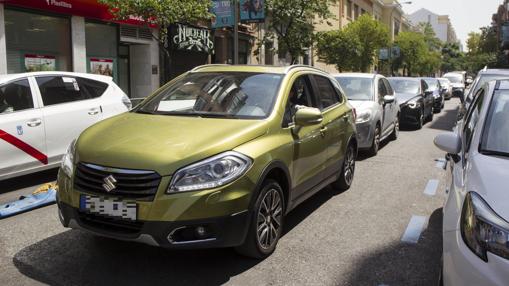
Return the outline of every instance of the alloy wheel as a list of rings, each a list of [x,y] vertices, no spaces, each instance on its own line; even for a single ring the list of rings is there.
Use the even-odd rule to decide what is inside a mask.
[[[282,201],[280,194],[276,189],[271,189],[265,193],[257,213],[257,239],[260,246],[264,249],[270,249],[277,241],[282,225],[283,212]]]
[[[349,186],[352,184],[354,176],[355,166],[355,158],[354,151],[353,147],[349,146],[348,149],[347,153],[345,157],[344,169],[344,178],[347,185]]]

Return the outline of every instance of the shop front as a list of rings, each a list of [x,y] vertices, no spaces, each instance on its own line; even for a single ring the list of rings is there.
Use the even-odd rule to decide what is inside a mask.
[[[56,0],[0,0],[0,20],[0,64],[5,61],[5,67],[0,69],[0,73],[15,73],[37,71],[68,71],[92,73],[110,76],[132,98],[145,97],[159,87],[159,46],[152,36],[154,29],[136,20],[114,21],[106,6],[100,4],[95,0],[60,1]],[[5,41],[1,40],[3,33]]]

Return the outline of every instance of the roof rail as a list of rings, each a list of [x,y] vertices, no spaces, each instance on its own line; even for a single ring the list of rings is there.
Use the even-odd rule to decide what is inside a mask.
[[[206,67],[217,66],[232,66],[228,64],[208,64],[206,65],[201,65],[194,68],[189,72],[194,72]]]
[[[316,70],[322,72],[326,73],[326,72],[318,68],[308,65],[296,64],[298,65],[291,65],[286,68],[284,72],[285,74],[291,71],[292,69],[297,68],[308,68]]]

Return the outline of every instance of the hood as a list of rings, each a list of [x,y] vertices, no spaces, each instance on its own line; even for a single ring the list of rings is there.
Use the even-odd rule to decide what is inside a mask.
[[[161,175],[170,175],[179,168],[222,152],[228,151],[267,132],[266,121],[262,120],[250,120],[207,118],[179,116],[154,115],[131,113],[125,113],[103,121],[87,129],[80,135],[76,147],[76,156],[79,161],[105,166],[130,169],[151,170],[157,171]]]
[[[509,190],[507,187],[509,184],[509,178],[507,175],[507,170],[509,170],[509,158],[491,156],[487,156],[480,154],[475,154],[471,160],[471,168],[468,168],[468,174],[466,184],[466,191],[475,191],[486,201],[495,212],[507,221],[509,221],[509,208],[507,207],[509,204]]]
[[[349,100],[349,102],[356,110],[356,111],[358,115],[360,111],[370,109],[376,104],[373,101],[369,100],[364,101],[360,100]]]
[[[419,97],[420,96],[412,93],[395,93],[397,100],[400,105],[404,104],[413,99],[418,99]]]

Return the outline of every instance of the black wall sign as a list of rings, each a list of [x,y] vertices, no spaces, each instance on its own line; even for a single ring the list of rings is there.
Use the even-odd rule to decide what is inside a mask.
[[[185,24],[176,24],[169,27],[169,35],[168,40],[172,49],[180,50],[184,50],[207,53],[214,53],[214,43],[209,29]]]

